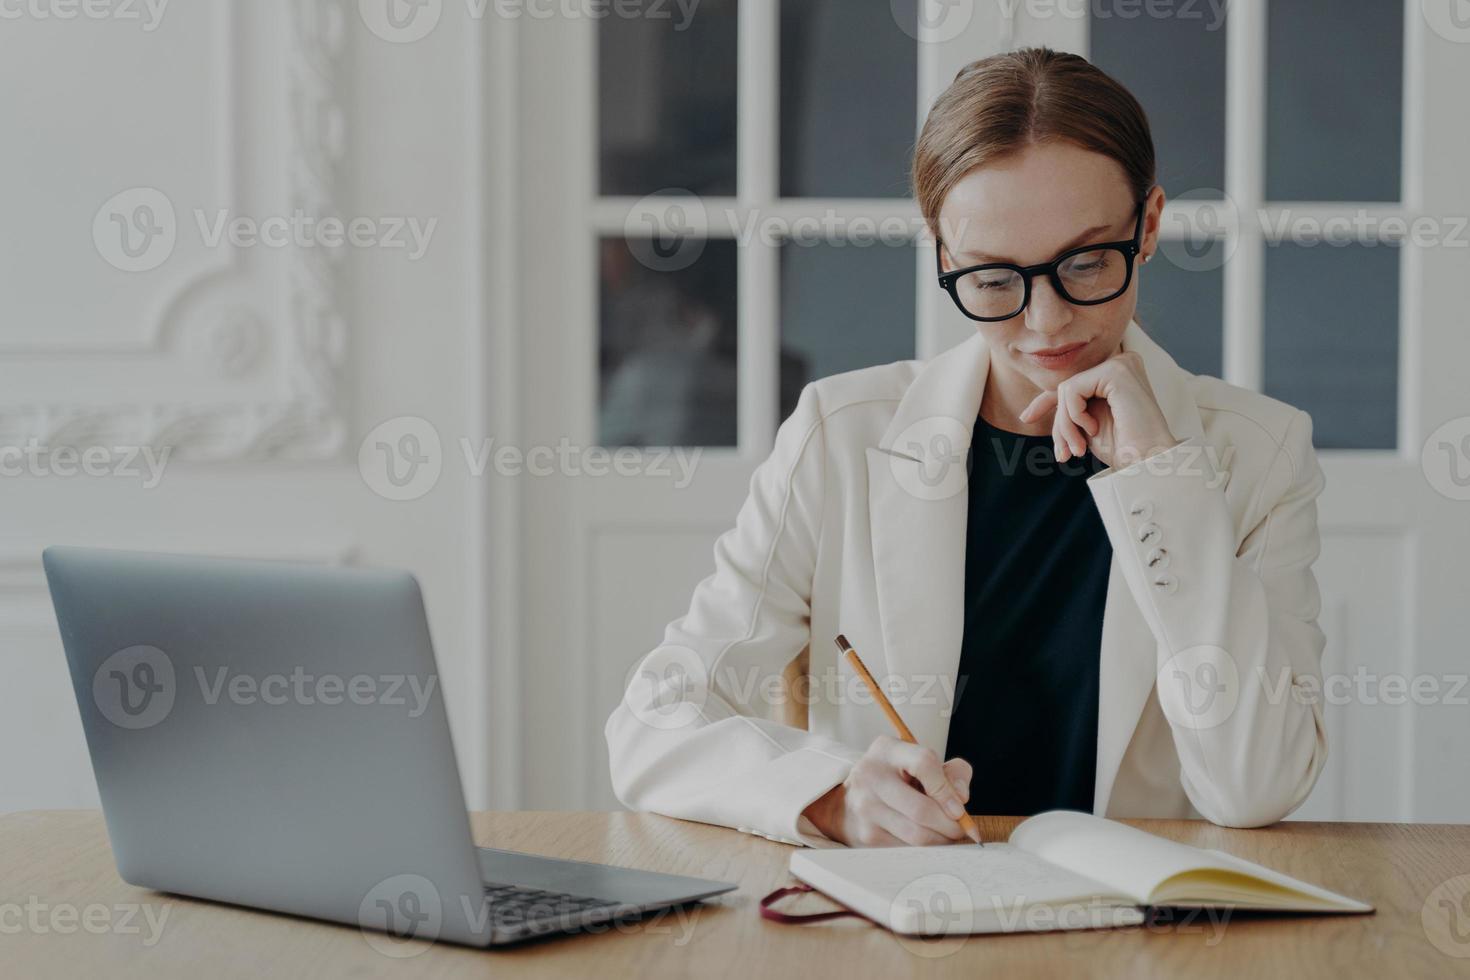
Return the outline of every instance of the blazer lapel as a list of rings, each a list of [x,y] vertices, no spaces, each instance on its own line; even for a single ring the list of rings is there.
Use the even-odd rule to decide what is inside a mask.
[[[870,533],[873,546],[873,563],[883,644],[881,670],[870,664],[880,682],[884,673],[898,675],[914,699],[897,707],[920,743],[942,754],[946,744],[963,627],[965,546],[968,498],[967,456],[988,369],[989,353],[979,333],[931,360],[909,386],[878,446],[867,449]],[[921,690],[933,694],[919,703]]]

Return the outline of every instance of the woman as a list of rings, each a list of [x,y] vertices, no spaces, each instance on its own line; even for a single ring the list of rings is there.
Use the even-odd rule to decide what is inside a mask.
[[[614,787],[626,805],[815,846],[927,844],[962,840],[961,811],[1023,815],[1059,806],[1119,817],[1201,817],[1234,827],[1278,821],[1307,798],[1327,755],[1319,701],[1295,696],[1295,684],[1320,682],[1319,591],[1310,567],[1319,553],[1315,499],[1323,487],[1306,413],[1265,396],[1184,371],[1133,322],[1142,265],[1156,253],[1163,203],[1146,115],[1129,92],[1078,56],[1031,48],[984,59],[965,68],[931,109],[914,153],[914,194],[938,243],[939,283],[978,327],[974,337],[926,363],[902,362],[827,378],[808,386],[758,470],[735,527],[717,541],[715,573],[697,585],[690,608],[640,666],[606,728]],[[898,742],[832,644],[843,631],[884,686],[920,744]],[[784,670],[808,649],[806,729],[774,721]]]

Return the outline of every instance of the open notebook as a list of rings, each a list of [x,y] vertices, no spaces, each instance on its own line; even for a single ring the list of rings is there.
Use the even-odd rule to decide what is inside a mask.
[[[1180,844],[1113,821],[1078,812],[1052,810],[1019,823],[1005,844],[793,851],[790,861],[791,874],[861,915],[903,934],[932,935],[1110,927],[1142,923],[1146,906],[1247,909],[1304,912],[1372,912],[1372,907],[1222,852]]]

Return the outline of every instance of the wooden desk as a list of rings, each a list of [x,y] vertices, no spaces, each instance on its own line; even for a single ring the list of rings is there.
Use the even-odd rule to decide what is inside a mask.
[[[434,944],[409,961],[391,959],[376,951],[356,929],[155,894],[125,885],[116,875],[100,814],[89,810],[0,815],[0,972],[12,977],[179,977],[348,976],[481,977],[656,976],[718,978],[825,977],[996,976],[1383,977],[1470,977],[1470,826],[1289,823],[1265,830],[1237,831],[1187,821],[1136,821],[1139,827],[1192,844],[1226,850],[1377,905],[1373,916],[1207,919],[1103,931],[973,937],[929,942],[901,938],[858,920],[785,927],[758,918],[757,899],[786,880],[789,847],[729,830],[632,813],[490,813],[473,815],[474,834],[481,844],[739,882],[740,890],[706,906],[596,935],[566,936],[524,946],[487,951]],[[145,914],[132,915],[133,932],[122,932],[122,910],[140,906],[163,924],[153,931]],[[1015,820],[982,819],[989,840],[1005,838]]]

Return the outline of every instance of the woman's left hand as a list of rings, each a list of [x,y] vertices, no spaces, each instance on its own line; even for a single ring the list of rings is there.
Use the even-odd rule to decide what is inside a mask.
[[[1058,462],[1081,456],[1089,449],[1108,467],[1121,467],[1178,444],[1149,385],[1141,357],[1133,352],[1119,352],[1096,366],[1066,379],[1054,390],[1042,391],[1019,416],[1023,423],[1036,419],[1055,409],[1052,428],[1054,450]]]

